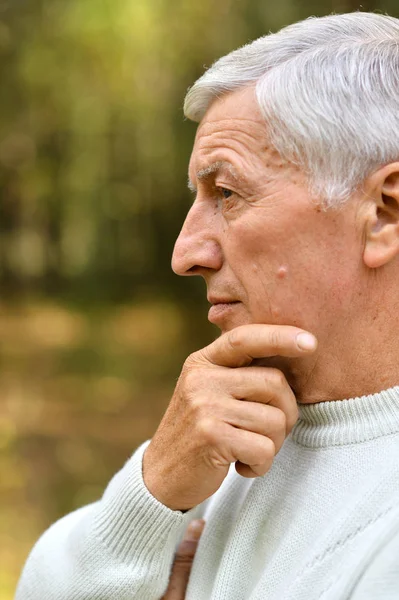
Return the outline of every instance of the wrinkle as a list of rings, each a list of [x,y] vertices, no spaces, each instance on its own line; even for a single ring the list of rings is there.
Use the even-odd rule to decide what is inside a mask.
[[[258,141],[251,136],[247,136],[247,140],[242,139],[226,138],[224,136],[220,136],[220,139],[213,136],[212,139],[205,142],[202,140],[198,145],[198,151],[201,152],[217,150],[224,151],[222,150],[229,149],[235,151],[239,155],[243,153],[243,151],[252,151],[254,144]],[[220,142],[222,138],[223,143]],[[260,151],[261,156],[262,151]]]

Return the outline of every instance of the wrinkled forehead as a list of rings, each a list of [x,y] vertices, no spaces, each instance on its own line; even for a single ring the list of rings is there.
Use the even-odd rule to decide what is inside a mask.
[[[233,117],[239,119],[248,119],[263,120],[260,108],[257,99],[255,86],[251,85],[220,95],[212,100],[198,126],[198,131],[206,123],[210,123],[225,118]]]
[[[200,172],[211,167],[214,168],[215,163],[229,162],[227,155],[233,156],[235,154],[239,155],[255,153],[259,154],[266,146],[267,130],[266,124],[261,114],[254,92],[253,88],[245,88],[225,95],[215,100],[208,109],[200,123],[197,130],[190,162],[190,172]]]
[[[296,166],[289,163],[284,159],[270,142],[267,125],[257,108],[252,112],[252,97],[244,112],[241,105],[236,105],[234,97],[218,100],[221,104],[212,106],[199,125],[190,160],[188,172],[189,188],[194,191],[196,182],[205,179],[211,180],[210,174],[221,174],[223,178],[256,182],[261,178],[266,177],[270,179],[283,174],[289,175],[288,171],[299,170]]]
[[[248,87],[228,93],[216,99],[212,102],[198,126],[195,139],[195,143],[212,134],[233,134],[237,131],[253,133],[262,128],[266,134],[266,124],[261,112],[255,95],[255,91],[253,87]]]

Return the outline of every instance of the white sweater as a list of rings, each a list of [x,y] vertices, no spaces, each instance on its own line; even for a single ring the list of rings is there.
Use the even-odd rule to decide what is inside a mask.
[[[252,480],[242,478],[232,470],[218,492],[204,504],[184,514],[168,509],[151,496],[143,483],[141,468],[145,445],[141,446],[108,486],[101,500],[66,516],[51,527],[36,544],[25,566],[15,600],[159,600],[166,588],[176,546],[187,524],[194,516],[205,515],[206,525],[195,558],[186,596],[186,600],[399,600],[399,386],[372,396],[300,406],[300,419],[277,456],[270,471],[263,477]]]

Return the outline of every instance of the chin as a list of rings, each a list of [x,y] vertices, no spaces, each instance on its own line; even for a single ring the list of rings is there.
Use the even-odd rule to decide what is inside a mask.
[[[217,325],[217,327],[220,331],[221,335],[222,335],[238,327],[251,324],[254,324],[254,321],[242,319],[231,319],[233,320]]]

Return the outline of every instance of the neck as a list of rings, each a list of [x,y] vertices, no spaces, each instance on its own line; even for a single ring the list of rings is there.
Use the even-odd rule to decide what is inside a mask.
[[[348,335],[348,341],[335,351],[319,344],[317,357],[308,359],[290,359],[278,357],[253,361],[254,365],[276,368],[283,372],[299,403],[308,404],[353,398],[376,393],[392,387],[399,386],[399,357],[393,342],[373,344],[370,339],[370,345],[364,346],[352,343],[352,339]]]
[[[376,393],[395,386],[399,384],[399,372],[397,359],[393,360],[391,356],[386,356],[380,345],[380,353],[371,357],[362,355],[362,348],[357,353],[356,348],[352,348],[353,352],[346,360],[339,356],[331,354],[320,354],[314,366],[310,368],[308,372],[302,368],[297,370],[295,365],[290,365],[287,378],[295,393],[298,402],[307,404],[358,397]]]
[[[399,326],[384,332],[369,326],[356,331],[362,331],[363,335],[356,337],[355,331],[347,331],[345,336],[335,343],[321,343],[315,360],[304,369],[295,365],[291,366],[289,377],[293,378],[292,383],[299,402],[310,403],[356,397],[375,393],[399,384],[399,356],[397,339],[399,331]]]

